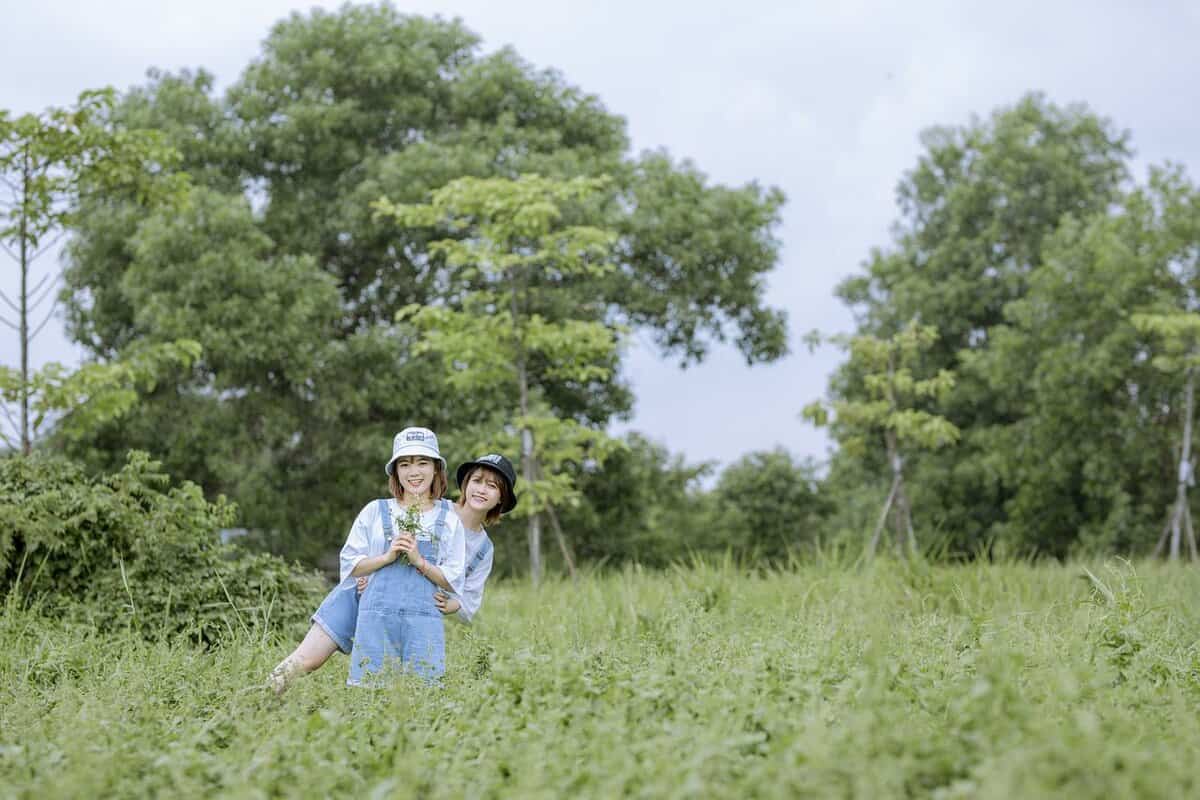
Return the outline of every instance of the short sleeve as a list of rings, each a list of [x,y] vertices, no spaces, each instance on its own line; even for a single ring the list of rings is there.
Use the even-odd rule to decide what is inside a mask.
[[[344,581],[359,562],[370,555],[371,528],[377,523],[378,511],[375,503],[370,503],[360,511],[351,528],[340,554],[340,579]]]
[[[484,545],[487,549],[480,559],[478,565],[468,571],[464,579],[463,590],[459,596],[460,608],[454,617],[464,624],[470,624],[481,606],[485,583],[490,574],[493,565],[494,549],[489,542]]]
[[[456,594],[461,594],[465,572],[465,530],[456,513],[448,512],[445,517],[446,533],[446,540],[439,545],[438,552],[438,560],[437,564],[446,580]]]

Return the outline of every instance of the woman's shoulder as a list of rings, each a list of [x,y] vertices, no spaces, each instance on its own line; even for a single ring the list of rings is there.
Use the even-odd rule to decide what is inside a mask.
[[[446,519],[449,524],[458,525],[462,525],[461,519],[458,513],[458,506],[446,498],[441,498],[436,503],[434,510],[436,512],[445,511]]]
[[[471,554],[485,553],[491,550],[493,546],[492,542],[486,530],[482,527],[477,531],[467,531],[467,547]]]
[[[368,501],[358,512],[357,519],[363,522],[368,522],[378,517],[380,513],[380,506],[389,502],[388,498],[379,498]]]

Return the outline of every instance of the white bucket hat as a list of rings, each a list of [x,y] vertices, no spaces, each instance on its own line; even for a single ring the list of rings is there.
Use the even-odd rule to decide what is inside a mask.
[[[385,466],[385,473],[390,477],[393,471],[394,464],[398,458],[405,456],[425,456],[440,462],[444,473],[446,469],[446,461],[440,454],[437,438],[433,431],[422,427],[408,427],[394,436],[392,456]]]

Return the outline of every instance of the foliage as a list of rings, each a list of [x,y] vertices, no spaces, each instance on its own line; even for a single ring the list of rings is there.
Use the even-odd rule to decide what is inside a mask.
[[[168,488],[168,477],[144,453],[132,453],[121,472],[92,479],[75,463],[55,456],[10,457],[0,461],[0,589],[14,602],[35,607],[49,615],[157,640],[179,636],[211,645],[250,625],[300,630],[321,590],[320,582],[268,555],[242,555],[219,541],[218,530],[233,523],[237,510],[222,497],[209,504],[194,483]]]
[[[94,469],[115,469],[127,447],[142,448],[213,495],[224,492],[237,502],[247,524],[275,550],[314,559],[335,546],[362,500],[385,491],[378,473],[391,435],[406,423],[428,425],[446,438],[452,460],[477,455],[466,445],[489,439],[512,421],[495,413],[511,399],[495,390],[470,395],[453,385],[453,362],[414,353],[411,333],[394,322],[395,310],[412,304],[461,312],[480,275],[429,249],[446,232],[377,218],[369,204],[382,196],[397,204],[426,204],[434,191],[460,178],[510,178],[533,172],[552,179],[611,177],[598,201],[575,209],[567,223],[617,234],[609,271],[588,276],[586,295],[605,321],[639,328],[667,354],[690,364],[703,359],[713,341],[732,340],[750,362],[771,361],[786,351],[784,316],[764,304],[764,276],[777,264],[780,191],[755,185],[714,186],[696,166],[659,152],[632,156],[623,120],[554,70],[537,69],[507,47],[487,54],[461,22],[407,16],[385,3],[295,14],[273,26],[258,56],[221,96],[207,72],[152,73],[148,83],[127,92],[112,111],[114,123],[130,130],[157,129],[178,152],[197,189],[191,207],[175,217],[156,214],[120,192],[84,201],[69,251],[66,308],[70,334],[93,354],[109,359],[138,341],[162,342],[187,329],[208,355],[193,374],[179,373],[144,397],[136,421],[102,429],[68,451]],[[544,367],[543,413],[599,430],[633,406],[615,355],[597,364],[610,377],[580,382]]]
[[[745,574],[726,566],[618,573],[542,584],[502,582],[490,587],[484,608],[472,629],[449,627],[448,675],[442,687],[378,693],[346,688],[343,656],[296,684],[280,705],[259,683],[293,640],[270,644],[243,634],[203,654],[181,642],[153,645],[115,631],[74,628],[9,607],[0,616],[0,784],[16,796],[270,795],[474,797],[1011,797],[1192,797],[1198,784],[1191,753],[1200,734],[1197,594],[1200,578],[1194,569],[1147,564],[1115,580],[1101,564],[1087,565],[1112,591],[1115,603],[1094,596],[1080,565],[979,564],[934,568],[878,560],[865,572],[813,565],[786,572]]]
[[[200,345],[193,340],[182,339],[161,344],[131,346],[119,360],[110,363],[88,362],[71,372],[59,362],[50,362],[24,379],[18,370],[0,364],[0,400],[14,404],[24,399],[33,413],[28,431],[36,440],[45,422],[52,422],[57,436],[63,439],[76,440],[91,436],[96,429],[122,419],[136,407],[141,393],[151,391],[164,374],[175,368],[186,368],[200,357]],[[0,440],[11,450],[19,449],[19,442],[0,431]]]
[[[158,131],[121,129],[111,122],[115,93],[107,89],[84,92],[72,108],[51,108],[40,114],[26,114],[13,118],[0,109],[0,182],[11,191],[11,201],[0,203],[0,248],[15,261],[20,274],[16,302],[0,292],[7,306],[16,314],[16,322],[0,315],[0,320],[17,332],[20,355],[19,368],[0,367],[0,394],[13,434],[0,433],[8,447],[28,455],[47,412],[74,413],[73,430],[120,416],[131,406],[132,387],[154,379],[156,362],[185,361],[191,344],[181,341],[158,349],[142,348],[125,363],[91,363],[79,374],[68,378],[62,365],[50,364],[37,374],[30,372],[29,345],[53,316],[54,303],[40,320],[30,320],[41,304],[57,290],[58,271],[47,272],[31,287],[32,263],[49,252],[80,218],[80,210],[87,197],[122,190],[138,203],[174,203],[187,187],[187,175],[170,171],[178,156]],[[9,403],[17,408],[19,420],[9,412]]]
[[[1165,312],[1182,304],[1195,287],[1177,269],[1200,238],[1180,224],[1189,218],[1188,194],[1179,192],[1176,178],[1158,172],[1149,185],[1133,190],[1108,212],[1083,220],[1067,219],[1045,245],[1046,261],[1030,278],[1028,294],[1006,307],[1006,324],[994,327],[988,349],[964,357],[964,370],[996,393],[1008,393],[1015,384],[1025,388],[1006,425],[966,434],[989,444],[988,471],[1008,488],[1004,522],[993,526],[993,535],[1015,549],[1064,556],[1075,550],[1110,552],[1148,552],[1161,526],[1171,499],[1178,462],[1177,446],[1182,425],[1183,372],[1161,370],[1173,352],[1155,330]]]
[[[32,252],[47,244],[47,238],[79,222],[81,193],[131,188],[140,199],[165,198],[186,188],[186,176],[181,174],[161,175],[178,160],[175,152],[158,131],[121,129],[113,125],[111,117],[116,95],[112,89],[85,91],[71,108],[51,108],[40,114],[26,114],[13,118],[5,111],[0,111],[0,175],[15,194],[14,203],[0,206],[0,241],[15,251],[26,247]]]
[[[958,446],[914,455],[905,466],[913,506],[921,509],[922,525],[946,532],[951,553],[972,554],[1006,543],[1014,548],[1063,555],[1079,540],[1094,540],[1080,525],[1113,514],[1102,526],[1122,531],[1108,541],[1117,546],[1137,539],[1129,524],[1146,511],[1113,495],[1107,511],[1085,509],[1077,488],[1099,491],[1114,471],[1088,472],[1073,454],[1119,443],[1123,451],[1137,447],[1139,462],[1155,449],[1133,441],[1094,412],[1106,399],[1121,403],[1115,388],[1124,369],[1140,370],[1137,361],[1117,365],[1116,353],[1102,344],[1114,323],[1113,308],[1130,308],[1118,294],[1130,281],[1118,275],[1081,279],[1078,271],[1105,272],[1112,258],[1098,250],[1069,252],[1065,237],[1092,218],[1102,218],[1122,199],[1128,176],[1129,136],[1083,106],[1059,107],[1038,94],[965,125],[932,129],[922,137],[923,153],[897,187],[899,213],[893,245],[871,253],[860,273],[841,284],[837,293],[856,313],[858,335],[886,338],[911,319],[936,327],[940,338],[921,360],[925,376],[952,370],[956,382],[943,400],[927,407],[962,432]],[[833,398],[865,403],[871,395],[857,371],[847,364],[831,381]],[[880,475],[890,468],[882,454],[841,452],[834,458],[860,461],[861,469],[831,470],[837,476]],[[1046,329],[1023,324],[1020,346],[1007,337],[1025,307]],[[1030,297],[1047,281],[1060,287],[1054,301]],[[1064,359],[1051,369],[1038,363],[1048,351]],[[1102,381],[1078,380],[1071,371],[1105,375]],[[1063,409],[1050,420],[1042,414],[1049,406]],[[1053,373],[1055,389],[1043,381]]]
[[[640,434],[629,432],[603,462],[586,462],[569,468],[580,498],[578,503],[561,510],[560,518],[582,563],[615,567],[631,563],[660,568],[689,559],[695,554],[725,549],[720,543],[714,544],[707,516],[707,496],[699,482],[712,471],[712,464],[688,465],[680,455],[672,455],[665,446]],[[504,553],[503,536],[494,538],[499,552]]]
[[[556,415],[545,401],[546,387],[554,381],[570,384],[584,390],[613,378],[618,333],[605,324],[605,305],[587,301],[579,283],[611,273],[614,233],[588,225],[569,224],[571,206],[587,205],[603,187],[603,180],[580,178],[565,182],[529,174],[515,180],[462,178],[434,191],[428,205],[396,205],[384,198],[375,203],[376,212],[410,228],[433,227],[461,237],[432,241],[429,252],[450,266],[470,274],[476,287],[461,298],[461,311],[439,306],[411,305],[399,311],[396,318],[412,323],[419,335],[415,353],[436,353],[452,366],[446,379],[457,392],[497,397],[495,413],[511,419],[510,433],[529,434],[533,445],[521,444],[524,476],[522,516],[578,502],[579,495],[563,468],[567,462],[580,463],[587,457],[601,462],[612,447],[606,437],[576,421]]]
[[[791,558],[803,558],[819,540],[825,517],[832,511],[826,498],[821,492],[815,466],[810,462],[796,462],[786,450],[777,449],[746,454],[723,470],[708,499],[710,508],[707,532],[695,531],[711,551],[728,550],[746,562],[787,563]]]
[[[893,336],[883,339],[868,335],[832,337],[833,341],[845,347],[849,354],[848,368],[860,376],[865,398],[860,400],[834,400],[832,404],[843,446],[861,454],[867,447],[867,437],[885,431],[893,433],[898,444],[908,448],[935,449],[957,442],[960,431],[945,418],[919,408],[918,404],[935,405],[946,397],[954,385],[954,374],[943,368],[929,378],[919,378],[913,373],[919,368],[922,355],[937,342],[937,328],[912,321]],[[829,424],[828,408],[818,401],[805,406],[802,414],[817,426]]]

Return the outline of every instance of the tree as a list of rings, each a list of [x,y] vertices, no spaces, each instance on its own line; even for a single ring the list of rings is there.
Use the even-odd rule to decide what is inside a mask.
[[[477,38],[460,23],[401,15],[390,6],[349,6],[292,16],[274,26],[259,56],[222,97],[215,96],[207,73],[153,74],[147,85],[130,90],[112,112],[118,125],[159,130],[181,152],[181,165],[207,193],[196,207],[238,209],[238,243],[255,242],[252,257],[238,256],[211,217],[188,211],[174,224],[118,194],[86,204],[69,249],[67,316],[71,335],[94,354],[112,357],[139,340],[159,341],[178,328],[169,309],[186,309],[200,330],[218,331],[235,282],[211,281],[212,292],[198,296],[186,282],[154,278],[167,256],[181,260],[168,274],[193,278],[203,252],[223,252],[249,271],[270,271],[283,264],[320,296],[333,286],[336,310],[311,297],[312,323],[299,332],[306,346],[280,350],[267,321],[281,310],[262,303],[263,325],[239,324],[246,347],[206,361],[199,374],[180,374],[145,398],[139,418],[119,431],[110,426],[70,450],[96,469],[115,469],[127,447],[141,447],[212,494],[227,491],[272,548],[312,560],[333,545],[353,507],[384,487],[372,465],[398,425],[420,422],[444,433],[452,451],[484,439],[506,397],[457,392],[444,378],[435,354],[414,354],[410,328],[395,324],[395,310],[413,303],[458,309],[476,286],[477,273],[447,265],[428,249],[444,233],[425,228],[401,228],[374,215],[369,203],[382,196],[398,204],[426,203],[432,192],[458,178],[611,176],[603,196],[570,221],[617,233],[612,271],[588,277],[588,297],[618,321],[657,341],[663,353],[695,364],[714,341],[733,340],[749,361],[770,361],[786,352],[784,316],[763,303],[763,277],[777,262],[778,244],[773,235],[783,197],[776,189],[713,186],[695,166],[658,153],[632,157],[623,120],[553,70],[534,69],[509,48],[483,55]],[[632,408],[630,387],[616,377],[614,354],[611,379],[583,384],[545,376],[541,399],[554,414],[597,430]],[[161,258],[146,249],[147,231],[169,225],[189,250],[154,236]]]
[[[1151,188],[1157,192],[1164,231],[1159,241],[1159,252],[1175,290],[1164,298],[1166,308],[1133,314],[1130,321],[1139,332],[1154,336],[1161,344],[1153,360],[1154,366],[1173,376],[1182,374],[1184,383],[1181,438],[1177,449],[1178,457],[1175,501],[1168,521],[1154,551],[1157,556],[1169,541],[1167,552],[1171,560],[1179,559],[1182,535],[1186,531],[1191,559],[1197,559],[1197,544],[1191,517],[1188,489],[1194,484],[1194,462],[1191,454],[1195,396],[1196,373],[1200,366],[1200,192],[1191,186],[1180,170],[1159,170],[1152,173]]]
[[[560,509],[561,526],[571,532],[572,542],[580,560],[594,564],[618,565],[631,563],[662,568],[685,559],[692,554],[722,549],[720,542],[714,542],[706,494],[699,481],[713,470],[711,464],[688,465],[681,456],[640,434],[632,432],[601,463],[591,460],[563,465],[579,495],[579,503]]]
[[[1182,537],[1186,531],[1191,559],[1197,559],[1196,539],[1191,517],[1188,490],[1194,483],[1194,462],[1191,454],[1193,421],[1195,405],[1195,374],[1200,365],[1200,315],[1195,312],[1180,311],[1164,313],[1143,313],[1132,315],[1131,322],[1138,331],[1155,336],[1163,342],[1162,354],[1155,356],[1155,365],[1166,372],[1183,374],[1185,384],[1182,417],[1183,424],[1178,449],[1179,456],[1176,480],[1176,497],[1167,523],[1153,552],[1157,557],[1163,550],[1164,544],[1169,543],[1168,553],[1171,560],[1179,559]]]
[[[1195,262],[1194,201],[1170,171],[1155,170],[1148,185],[1130,191],[1110,208],[1083,218],[1067,217],[1045,244],[1045,261],[1031,277],[1025,297],[1006,306],[1006,323],[993,329],[989,347],[965,358],[962,369],[985,382],[986,389],[1001,395],[1020,385],[1024,392],[1013,421],[989,430],[989,471],[1009,489],[1004,521],[993,528],[995,539],[1013,551],[1065,557],[1078,552],[1143,552],[1151,548],[1165,509],[1175,500],[1180,469],[1180,431],[1186,428],[1186,368],[1171,356],[1175,346],[1154,331],[1159,324],[1185,311],[1196,280],[1184,267]]]
[[[954,375],[943,368],[929,378],[918,378],[914,375],[923,354],[931,349],[937,340],[937,330],[933,327],[913,322],[886,340],[870,336],[835,337],[850,353],[850,368],[860,371],[867,398],[859,400],[835,400],[832,405],[845,447],[857,449],[865,447],[870,436],[882,434],[886,457],[892,473],[892,484],[868,546],[868,554],[873,555],[890,512],[894,512],[897,550],[915,554],[917,549],[910,505],[903,478],[904,453],[911,449],[935,449],[957,442],[961,432],[945,418],[917,407],[919,403],[941,401],[954,386]],[[802,414],[817,426],[828,424],[828,408],[818,401],[805,407]],[[845,435],[856,437],[847,442]]]
[[[914,454],[906,468],[926,519],[949,534],[951,550],[969,555],[1016,531],[1009,524],[1016,488],[1007,479],[1004,465],[1021,462],[1025,457],[1013,426],[1021,426],[1031,394],[1029,369],[1012,370],[1006,383],[994,382],[976,357],[989,352],[1008,321],[1007,308],[1023,299],[1047,260],[1046,247],[1066,217],[1084,219],[1108,209],[1119,198],[1128,175],[1128,136],[1083,106],[1058,106],[1037,94],[962,126],[933,128],[921,136],[924,149],[915,167],[903,176],[897,191],[899,214],[891,246],[871,252],[860,273],[838,286],[837,295],[855,311],[857,334],[887,338],[912,318],[937,328],[940,338],[921,360],[930,375],[945,368],[956,375],[955,385],[933,410],[963,432],[959,446]],[[830,390],[836,399],[867,402],[870,395],[860,378],[849,367],[834,375]],[[878,453],[839,452],[835,458],[863,459],[866,475],[888,470]],[[831,475],[863,475],[864,470],[834,468]]]
[[[821,493],[814,465],[807,462],[797,462],[783,449],[746,454],[723,470],[709,498],[712,507],[706,546],[711,551],[729,550],[736,554],[781,563],[804,547],[818,541],[823,520],[830,510],[828,502]]]
[[[540,579],[542,567],[540,518],[546,513],[557,524],[554,507],[578,500],[577,488],[562,479],[564,461],[582,462],[584,455],[602,461],[610,446],[601,432],[554,414],[543,398],[551,380],[584,386],[610,379],[617,349],[617,333],[604,323],[605,308],[577,290],[583,279],[600,277],[615,269],[611,254],[616,234],[596,227],[569,223],[570,206],[587,205],[603,188],[604,180],[581,178],[563,182],[528,174],[515,180],[460,178],[433,192],[428,205],[396,205],[384,198],[375,203],[376,212],[410,228],[439,228],[460,237],[437,240],[430,245],[431,254],[453,268],[473,271],[475,288],[461,298],[461,308],[411,305],[400,311],[399,318],[410,320],[423,335],[417,351],[438,353],[454,366],[448,379],[459,392],[515,397],[515,404],[499,407],[518,433],[526,500],[520,511],[529,517],[529,561],[534,583]],[[561,530],[557,531],[565,558],[574,571]]]
[[[130,347],[119,360],[106,363],[86,363],[72,372],[58,362],[49,362],[32,375],[0,365],[0,399],[7,403],[20,403],[27,416],[26,438],[17,441],[0,431],[0,438],[11,451],[21,449],[24,455],[29,455],[28,443],[39,436],[44,423],[52,421],[58,437],[66,442],[88,437],[96,430],[123,418],[137,406],[141,394],[151,390],[163,376],[178,368],[187,368],[200,357],[201,346],[193,340],[182,338],[175,341]]]
[[[0,110],[0,180],[12,195],[9,201],[0,203],[0,247],[18,266],[21,280],[16,302],[0,292],[0,297],[17,317],[16,323],[0,314],[0,321],[17,332],[20,351],[19,373],[3,368],[3,399],[19,406],[19,421],[7,416],[15,431],[12,438],[0,431],[5,443],[29,455],[40,419],[49,411],[57,410],[53,401],[34,409],[36,419],[30,420],[31,402],[41,393],[57,394],[60,400],[72,395],[92,396],[104,382],[111,386],[133,376],[119,369],[105,378],[96,364],[71,387],[63,387],[64,372],[59,365],[51,365],[48,371],[36,376],[30,370],[30,345],[53,317],[57,301],[52,302],[41,319],[31,323],[31,315],[58,290],[59,272],[49,270],[31,287],[31,272],[36,261],[51,252],[77,221],[83,195],[126,188],[142,201],[152,194],[161,197],[181,191],[184,176],[162,174],[175,160],[173,151],[158,132],[116,129],[109,118],[115,97],[111,89],[84,92],[72,108],[52,108],[40,114],[25,114],[15,118]],[[144,378],[150,361],[144,358],[130,368]]]

